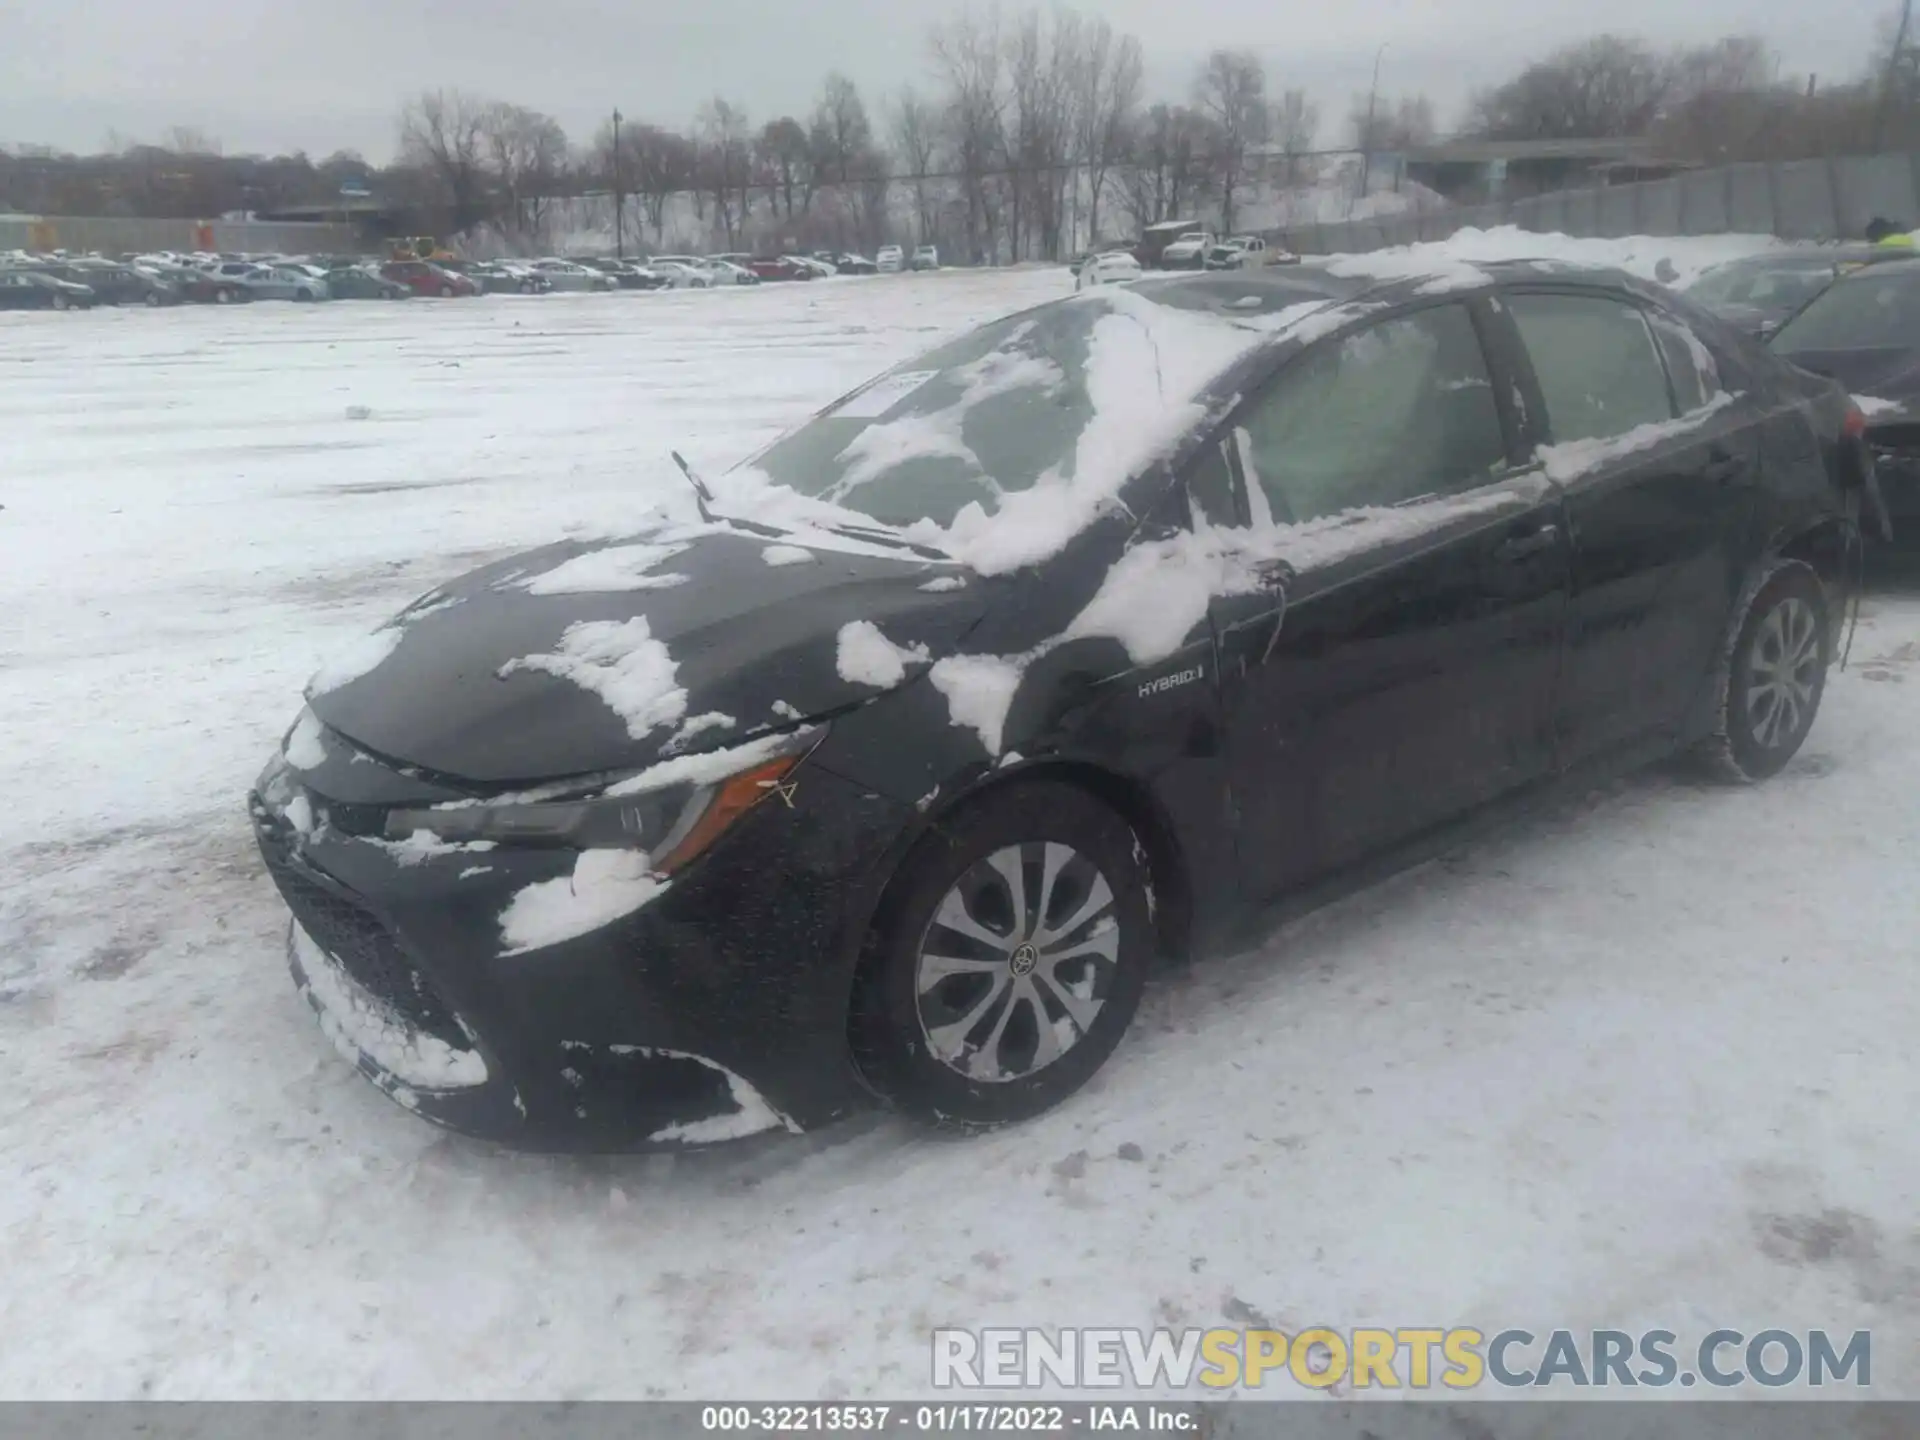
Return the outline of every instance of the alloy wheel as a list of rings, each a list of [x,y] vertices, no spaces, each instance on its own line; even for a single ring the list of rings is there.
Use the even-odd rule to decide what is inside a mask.
[[[1055,1063],[1088,1033],[1112,992],[1119,960],[1120,932],[1113,889],[1096,863],[1069,845],[1048,841],[1005,846],[975,861],[947,890],[922,936],[916,960],[914,989],[921,1030],[933,1058],[970,1081],[1000,1083],[1022,1079]]]
[[[1796,596],[1788,596],[1767,613],[1756,629],[1750,651],[1746,693],[1747,722],[1755,743],[1769,750],[1794,741],[1812,717],[1822,657],[1817,618],[1810,604]]]

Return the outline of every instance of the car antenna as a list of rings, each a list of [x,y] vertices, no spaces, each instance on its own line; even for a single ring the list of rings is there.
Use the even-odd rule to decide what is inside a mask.
[[[707,523],[713,523],[714,517],[710,509],[712,494],[704,482],[698,477],[684,457],[677,451],[670,451],[671,457],[694,489],[698,508],[702,520]]]

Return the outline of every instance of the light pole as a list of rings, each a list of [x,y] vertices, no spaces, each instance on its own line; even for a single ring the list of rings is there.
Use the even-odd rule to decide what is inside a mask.
[[[623,207],[620,183],[621,156],[619,141],[619,131],[622,117],[616,106],[612,113],[612,148],[610,168],[615,212],[616,258],[624,259],[623,234]]]
[[[1374,131],[1381,61],[1388,42],[1382,42],[1377,49],[1373,67],[1363,145],[1363,166],[1359,191],[1360,198],[1365,199],[1370,181],[1371,162],[1375,139]]]

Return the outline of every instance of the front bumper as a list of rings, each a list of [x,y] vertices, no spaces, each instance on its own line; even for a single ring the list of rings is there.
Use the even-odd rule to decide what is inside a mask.
[[[808,764],[787,798],[756,804],[708,851],[644,904],[568,941],[508,955],[500,917],[526,887],[554,883],[564,903],[579,852],[559,848],[446,846],[422,856],[331,822],[356,808],[289,783],[287,794],[249,796],[256,838],[270,873],[293,914],[288,957],[296,982],[334,1043],[386,1094],[423,1117],[457,1131],[532,1149],[604,1151],[676,1148],[778,1128],[811,1129],[870,1103],[848,1053],[847,1009],[858,950],[882,885],[881,859],[914,812]]]

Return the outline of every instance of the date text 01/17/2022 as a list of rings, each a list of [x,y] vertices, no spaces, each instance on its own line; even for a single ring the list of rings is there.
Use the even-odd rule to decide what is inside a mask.
[[[1198,1414],[1188,1406],[1145,1402],[1141,1403],[1024,1404],[956,1403],[905,1405],[866,1404],[710,1405],[701,1407],[702,1432],[779,1435],[873,1433],[929,1435],[960,1433],[997,1434],[1060,1434],[1076,1432],[1152,1432],[1174,1434],[1191,1432],[1198,1427]]]

